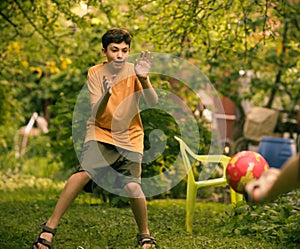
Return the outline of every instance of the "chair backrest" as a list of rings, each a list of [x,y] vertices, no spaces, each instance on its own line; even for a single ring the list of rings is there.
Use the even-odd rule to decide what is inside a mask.
[[[221,163],[223,167],[223,173],[222,177],[226,180],[226,167],[230,159],[230,157],[223,155],[199,155],[193,152],[185,142],[180,138],[176,136],[175,135],[175,139],[179,142],[180,146],[180,149],[184,166],[189,178],[193,179],[193,181],[195,181],[195,177],[192,170],[192,166],[188,156],[190,156],[196,160],[205,163],[211,162],[214,163]]]

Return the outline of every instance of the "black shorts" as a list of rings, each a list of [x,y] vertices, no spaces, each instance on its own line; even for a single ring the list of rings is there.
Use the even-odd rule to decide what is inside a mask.
[[[101,187],[109,191],[111,187],[116,188],[123,188],[127,183],[131,182],[135,182],[141,184],[141,168],[142,154],[136,152],[130,151],[117,147],[113,145],[96,141],[90,141],[84,144],[84,148],[81,156],[80,165],[77,172],[82,171],[86,171],[94,182]]]

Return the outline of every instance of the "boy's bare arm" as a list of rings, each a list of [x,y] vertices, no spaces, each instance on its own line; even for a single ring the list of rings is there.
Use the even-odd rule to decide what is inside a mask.
[[[149,78],[149,74],[151,67],[151,66],[153,59],[152,59],[149,51],[145,51],[147,52],[142,52],[139,58],[135,63],[134,66],[135,72],[141,83],[144,90],[144,97],[146,101],[149,105],[154,106],[158,101],[158,97],[155,91],[152,86]]]
[[[272,201],[282,194],[286,193],[292,190],[300,187],[300,159],[298,155],[292,157],[283,165],[281,170],[275,168],[271,168],[263,173],[261,177],[257,180],[249,182],[246,186],[246,195],[249,201],[251,201],[259,203],[263,202]]]
[[[276,198],[280,195],[288,192],[300,187],[300,176],[299,178],[300,173],[299,160],[300,160],[299,155],[290,158],[283,166],[280,174],[268,193],[267,200],[272,200]]]
[[[152,106],[156,105],[158,101],[158,97],[156,93],[151,84],[149,77],[145,78],[142,78],[138,77],[141,83],[144,90],[143,94],[146,101],[150,106]]]

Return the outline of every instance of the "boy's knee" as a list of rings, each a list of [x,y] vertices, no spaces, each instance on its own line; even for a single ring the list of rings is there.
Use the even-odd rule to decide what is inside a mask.
[[[89,181],[91,178],[87,172],[85,171],[79,171],[72,175],[70,179],[72,178],[73,179],[77,181],[79,181],[85,183],[89,182]]]
[[[141,187],[139,183],[134,182],[131,182],[127,183],[124,187],[124,188],[129,198],[144,198],[144,194]]]

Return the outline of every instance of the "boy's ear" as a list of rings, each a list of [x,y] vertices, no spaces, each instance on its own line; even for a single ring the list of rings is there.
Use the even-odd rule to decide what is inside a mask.
[[[106,56],[106,49],[104,48],[102,48],[102,52],[103,56]]]

